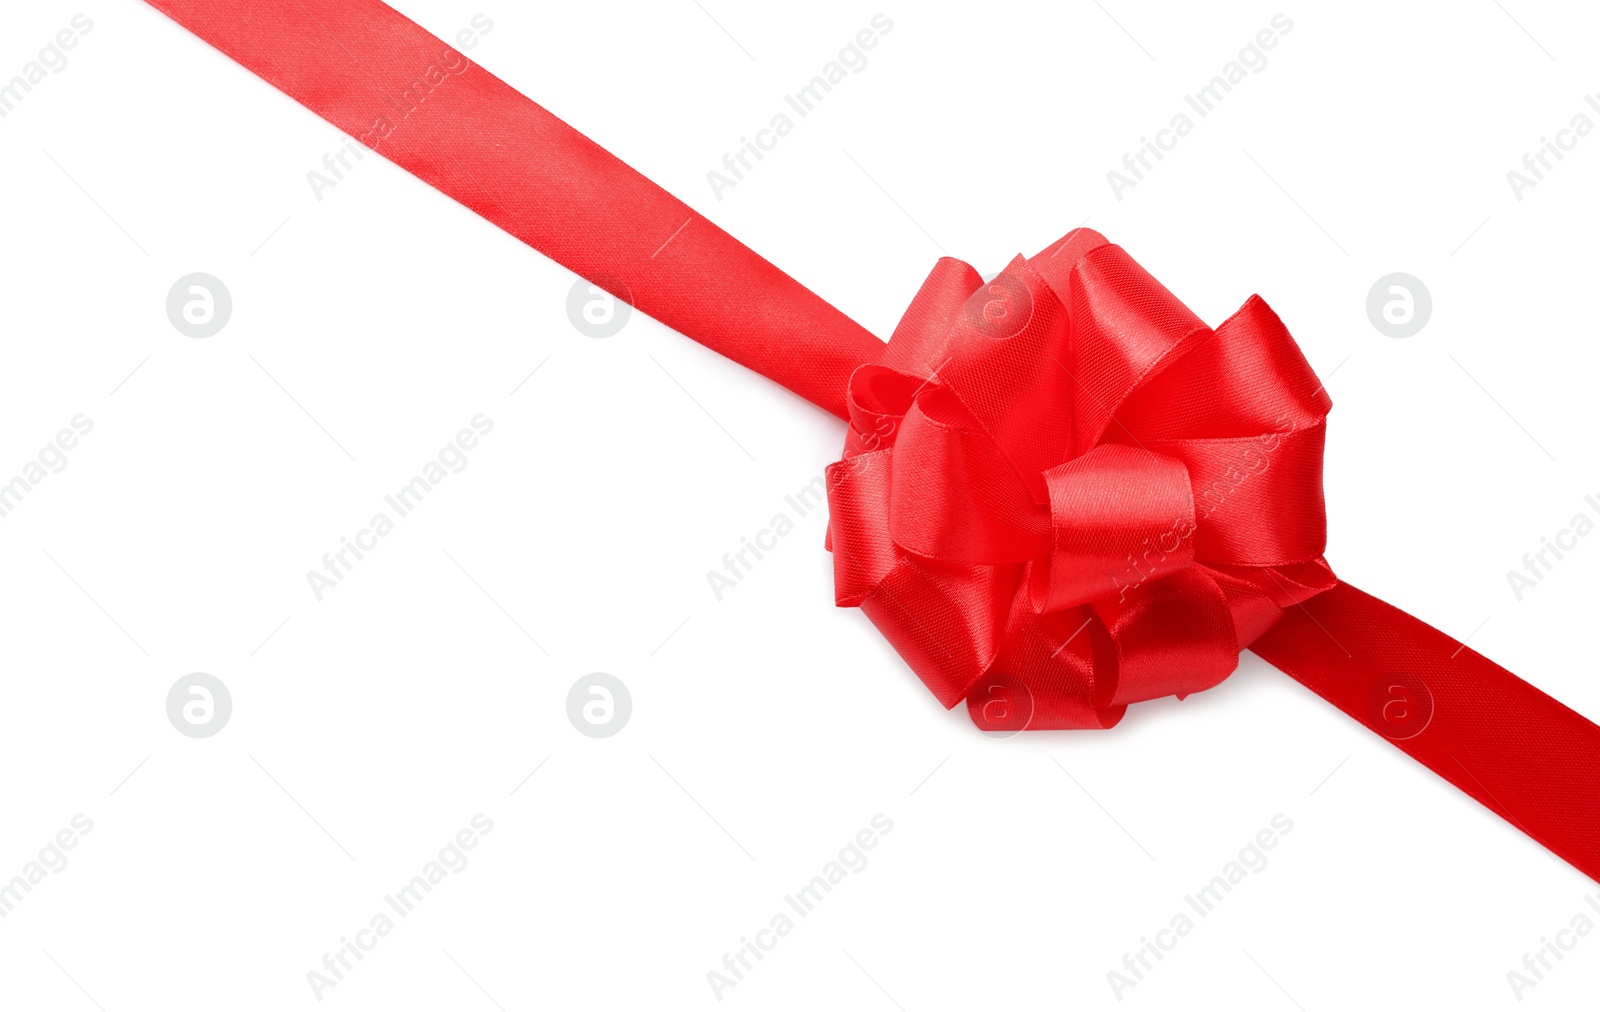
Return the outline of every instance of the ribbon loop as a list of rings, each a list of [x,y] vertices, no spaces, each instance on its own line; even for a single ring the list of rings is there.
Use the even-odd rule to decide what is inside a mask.
[[[1050,539],[1048,511],[1034,503],[1026,483],[948,389],[932,385],[924,390],[908,413],[893,456],[890,496],[890,527],[895,542],[906,551],[941,561],[980,564],[1022,563],[1046,551]]]
[[[1116,683],[1109,701],[1116,706],[1172,695],[1183,696],[1215,686],[1237,667],[1239,650],[1231,613],[1221,589],[1205,570],[1191,568],[1139,586],[1123,598],[1100,601],[1094,607],[1097,616],[1104,622],[1116,649]]]
[[[1093,602],[1114,594],[1120,600],[1134,587],[1185,568],[1194,560],[1195,506],[1188,472],[1181,462],[1154,452],[1108,443],[1046,472],[1054,536],[1049,566],[1035,571],[1047,575],[1044,586],[1035,588],[1035,610],[1050,611]]]

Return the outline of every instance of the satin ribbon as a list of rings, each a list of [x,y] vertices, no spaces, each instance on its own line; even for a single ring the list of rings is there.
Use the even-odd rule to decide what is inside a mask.
[[[1136,701],[1203,690],[1226,678],[1247,646],[1583,871],[1600,882],[1600,728],[1445,634],[1337,579],[1322,557],[1326,532],[1320,473],[1328,398],[1279,318],[1256,296],[1213,331],[1105,237],[1081,228],[985,283],[968,265],[947,257],[936,264],[887,344],[563,122],[378,0],[148,0],[151,4],[334,125],[548,256],[668,325],[848,421],[843,458],[827,471],[837,603],[860,606],[946,707],[966,699],[973,721],[987,730],[1112,727]]]

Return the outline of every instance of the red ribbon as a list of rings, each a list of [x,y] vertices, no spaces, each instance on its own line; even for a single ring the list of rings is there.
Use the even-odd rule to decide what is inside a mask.
[[[378,0],[148,0],[171,17],[322,117],[530,245],[659,320],[850,422],[843,458],[828,471],[837,603],[860,606],[946,707],[965,699],[976,724],[993,730],[1112,727],[1134,701],[1207,689],[1230,674],[1245,646],[1386,738],[1591,877],[1600,880],[1600,728],[1450,637],[1336,579],[1322,557],[1326,528],[1321,483],[1324,420],[1331,403],[1281,322],[1258,296],[1212,331],[1120,249],[1084,228],[985,283],[966,263],[940,259],[886,345],[778,269],[576,131]]]

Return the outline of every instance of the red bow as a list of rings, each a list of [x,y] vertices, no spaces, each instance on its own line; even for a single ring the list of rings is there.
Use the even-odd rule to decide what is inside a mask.
[[[1019,257],[988,284],[960,260],[942,259],[925,281],[877,363],[860,367],[851,377],[846,400],[850,423],[843,458],[828,469],[836,603],[862,608],[945,707],[967,698],[971,719],[986,730],[1111,727],[1131,702],[1209,689],[1235,670],[1240,652],[1295,605],[1337,583],[1322,557],[1326,536],[1321,474],[1328,396],[1277,316],[1256,296],[1213,332],[1115,244],[1081,228],[1030,261]]]

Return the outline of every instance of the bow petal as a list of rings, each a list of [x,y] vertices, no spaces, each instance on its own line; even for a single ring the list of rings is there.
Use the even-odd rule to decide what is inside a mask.
[[[1054,535],[1049,564],[1034,571],[1046,577],[1035,589],[1034,609],[1052,611],[1096,601],[1114,594],[1120,599],[1130,589],[1187,567],[1194,559],[1195,506],[1186,467],[1174,458],[1136,448],[1108,443],[1046,472]]]
[[[983,283],[979,274],[968,264],[951,257],[942,257],[927,277],[899,322],[879,360],[880,365],[926,378],[931,376],[948,355],[945,349],[954,318],[970,297]]]
[[[1143,585],[1123,599],[1097,602],[1094,608],[1116,647],[1116,681],[1109,702],[1117,706],[1173,694],[1182,696],[1211,687],[1223,680],[1237,665],[1239,650],[1230,609],[1216,581],[1203,569],[1191,568]]]
[[[992,664],[999,650],[1009,604],[1013,597],[1021,567],[941,566],[906,557],[862,601],[860,607],[946,708],[953,707]]]
[[[1194,556],[1202,562],[1257,566],[1278,565],[1305,561],[1322,555],[1326,545],[1325,510],[1321,477],[1325,427],[1320,421],[1313,427],[1232,439],[1153,440],[1145,444],[1148,449],[1182,462],[1191,478],[1195,510]]]
[[[893,539],[905,550],[931,559],[969,563],[1022,563],[1048,550],[1051,536],[1048,509],[1035,503],[1025,482],[995,444],[946,387],[931,386],[923,390],[908,413],[894,450],[890,494],[890,528]]]

